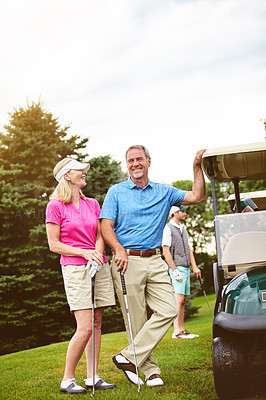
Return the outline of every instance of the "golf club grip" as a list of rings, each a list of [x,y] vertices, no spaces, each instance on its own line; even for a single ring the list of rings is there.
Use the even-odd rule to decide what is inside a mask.
[[[94,296],[95,282],[95,275],[92,279],[91,277],[91,287],[92,293],[91,294],[93,304],[94,302]]]
[[[123,295],[126,295],[127,294],[126,289],[125,281],[124,276],[120,271],[121,280]]]

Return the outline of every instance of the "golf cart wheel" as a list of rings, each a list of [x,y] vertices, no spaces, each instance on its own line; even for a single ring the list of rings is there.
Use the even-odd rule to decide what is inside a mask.
[[[226,338],[218,337],[213,340],[212,351],[213,368],[215,388],[220,399],[234,399],[246,396],[248,391],[247,374],[247,368],[244,351],[235,343]]]

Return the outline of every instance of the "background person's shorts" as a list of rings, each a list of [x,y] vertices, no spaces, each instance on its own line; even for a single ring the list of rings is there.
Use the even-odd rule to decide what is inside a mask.
[[[86,265],[67,265],[61,266],[64,282],[64,284],[67,300],[71,311],[85,309],[89,309],[92,307],[91,294],[91,278],[89,274],[89,269],[85,270]],[[115,301],[113,285],[109,263],[104,263],[101,269],[95,274],[95,308],[115,305]]]
[[[174,292],[177,294],[190,295],[190,267],[177,266],[178,271],[180,272],[183,278],[183,281],[181,282],[177,281],[174,277],[173,272],[171,268],[169,268],[169,274],[174,288]]]

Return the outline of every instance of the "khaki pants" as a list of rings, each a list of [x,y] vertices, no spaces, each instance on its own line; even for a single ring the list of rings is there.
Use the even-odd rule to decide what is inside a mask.
[[[168,330],[177,315],[177,309],[174,292],[168,273],[168,267],[159,254],[150,257],[128,256],[129,263],[125,276],[128,304],[138,367],[145,374],[146,380],[153,374],[160,374],[160,369],[158,365],[154,360],[151,354],[153,350],[163,337]],[[113,257],[111,269],[114,285],[120,304],[127,332],[129,343],[131,343],[127,317],[121,283],[120,272],[117,272],[117,268]],[[134,364],[134,359],[132,343],[122,351],[123,356]],[[147,320],[146,302],[153,312],[151,317]]]

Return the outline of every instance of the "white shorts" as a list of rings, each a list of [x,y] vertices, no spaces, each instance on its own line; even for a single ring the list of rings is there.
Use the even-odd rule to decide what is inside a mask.
[[[64,265],[66,266],[61,266],[67,300],[71,311],[86,309],[90,309],[92,306],[91,291],[91,278],[89,274],[89,269],[85,270],[86,265]],[[100,307],[105,307],[115,305],[115,301],[113,285],[109,263],[104,263],[101,269],[95,274],[95,308]]]

